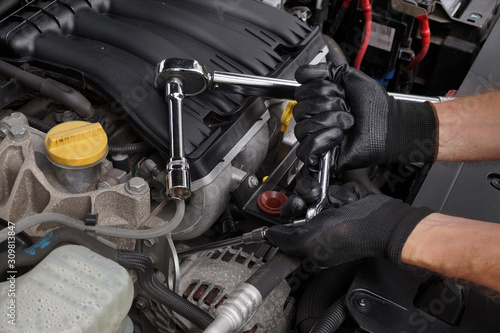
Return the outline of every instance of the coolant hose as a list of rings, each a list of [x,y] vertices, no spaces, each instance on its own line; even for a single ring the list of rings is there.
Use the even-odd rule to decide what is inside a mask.
[[[25,71],[2,60],[0,60],[0,74],[13,79],[22,84],[38,92],[42,95],[53,99],[59,103],[64,105],[76,113],[81,118],[90,122],[102,122],[102,115],[96,110],[92,106],[89,100],[79,92],[66,85],[51,79],[46,79]]]
[[[345,294],[331,306],[327,310],[322,318],[318,322],[311,331],[311,333],[334,333],[346,319],[345,298]]]
[[[123,266],[123,267],[136,270],[138,274],[138,279],[141,286],[148,294],[149,296],[193,323],[200,329],[204,329],[212,323],[213,319],[210,315],[198,307],[182,297],[171,291],[158,281],[154,273],[153,265],[150,258],[145,253],[119,250],[117,263]]]
[[[320,272],[308,285],[303,293],[297,307],[296,324],[300,333],[309,333],[316,323],[324,314],[327,308],[343,295],[347,290],[354,277],[354,275],[357,271],[359,266],[362,261],[354,261],[326,269]]]
[[[172,219],[166,224],[156,228],[140,230],[130,229],[121,229],[113,227],[101,226],[88,226],[83,223],[85,222],[61,214],[53,213],[42,213],[25,218],[15,223],[15,230],[16,234],[34,226],[44,223],[55,222],[82,231],[87,230],[94,231],[101,235],[121,238],[144,239],[154,238],[164,236],[174,230],[180,223],[184,217],[185,209],[185,205],[184,201],[176,200],[176,211]],[[0,230],[0,243],[6,240],[8,236],[8,229]]]
[[[254,286],[260,293],[263,299],[268,295],[291,273],[298,268],[301,262],[301,259],[296,257],[291,257],[281,253],[277,253],[276,255],[260,268],[245,282]]]
[[[15,258],[16,267],[24,267],[38,264],[40,262],[50,253],[56,248],[63,244],[71,244],[82,245],[103,256],[114,261],[117,261],[117,250],[110,247],[84,232],[69,228],[61,228],[50,232],[32,246],[25,249],[16,251]],[[0,274],[8,270],[8,253],[3,251],[0,255]]]

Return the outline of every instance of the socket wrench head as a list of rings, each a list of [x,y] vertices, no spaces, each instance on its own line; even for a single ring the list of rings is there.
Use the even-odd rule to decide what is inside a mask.
[[[193,96],[201,93],[207,89],[209,78],[208,72],[204,65],[195,60],[172,58],[161,60],[157,65],[155,71],[155,87],[159,88],[163,90],[165,89],[167,83],[174,78],[180,80],[182,83],[185,96]]]
[[[171,159],[167,166],[167,186],[168,190],[167,195],[172,199],[185,200],[190,197],[191,193],[190,186],[190,182],[189,165],[186,159],[182,158],[183,159],[177,159],[175,160]]]

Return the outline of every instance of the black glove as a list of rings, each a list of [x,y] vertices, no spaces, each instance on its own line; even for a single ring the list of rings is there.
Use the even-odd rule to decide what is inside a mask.
[[[295,134],[300,143],[296,154],[312,171],[316,170],[320,156],[340,143],[340,151],[338,165],[339,170],[351,169],[392,163],[433,162],[436,156],[437,122],[434,109],[431,103],[399,101],[388,95],[384,88],[378,83],[358,70],[346,65],[336,66],[331,63],[325,63],[313,66],[303,66],[296,71],[296,80],[303,85],[296,90],[295,97],[298,102],[294,109],[294,117],[297,122]]]
[[[396,264],[401,264],[401,252],[407,239],[417,224],[433,211],[427,208],[414,208],[400,201],[381,194],[368,194],[366,190],[356,183],[350,183],[343,185],[334,185],[329,187],[328,196],[331,207],[323,211],[305,225],[298,227],[279,225],[268,228],[267,237],[270,242],[279,247],[282,252],[289,255],[315,259],[320,266],[332,266],[366,257],[377,257],[387,259]],[[319,195],[315,196],[311,193],[318,193],[319,184],[310,178],[303,178],[297,184],[296,194],[287,201],[281,214],[289,219],[294,214],[304,213],[308,203],[319,199]],[[306,198],[301,197],[298,193],[310,193]]]

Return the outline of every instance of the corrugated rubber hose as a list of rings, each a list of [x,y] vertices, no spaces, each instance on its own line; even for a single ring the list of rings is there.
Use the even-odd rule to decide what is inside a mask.
[[[311,333],[332,333],[336,331],[345,320],[346,320],[347,316],[345,308],[345,294],[329,308],[327,310],[322,318],[318,322],[311,331]]]
[[[190,321],[200,329],[204,329],[212,323],[213,319],[209,314],[167,288],[159,282],[154,274],[153,265],[150,258],[144,253],[120,250],[118,253],[118,258],[117,262],[124,267],[136,270],[138,274],[139,283],[149,296]]]

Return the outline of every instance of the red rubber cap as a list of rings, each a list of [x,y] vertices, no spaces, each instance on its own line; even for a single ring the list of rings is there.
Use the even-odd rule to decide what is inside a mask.
[[[284,204],[288,198],[283,193],[275,191],[267,191],[259,195],[257,203],[259,208],[264,212],[271,215],[279,215],[282,209]]]

